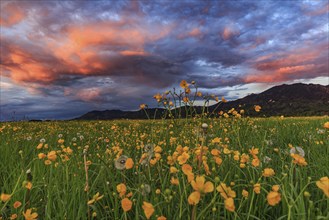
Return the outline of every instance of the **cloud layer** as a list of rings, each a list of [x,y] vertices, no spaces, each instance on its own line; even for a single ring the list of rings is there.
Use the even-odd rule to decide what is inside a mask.
[[[98,1],[97,5],[88,1],[49,1],[45,2],[25,1],[2,1],[0,22],[1,28],[1,53],[0,58],[2,83],[1,116],[2,120],[23,105],[25,110],[20,114],[32,115],[37,112],[42,112],[47,117],[53,116],[63,118],[78,114],[76,110],[79,105],[83,111],[108,108],[135,109],[139,103],[149,101],[152,94],[177,85],[181,79],[196,80],[202,90],[224,95],[231,89],[251,83],[281,83],[297,80],[328,76],[328,3],[324,1],[279,1],[238,1]],[[48,104],[61,102],[70,108],[50,108]],[[12,99],[11,93],[19,90],[25,97]],[[44,103],[47,114],[40,103]]]

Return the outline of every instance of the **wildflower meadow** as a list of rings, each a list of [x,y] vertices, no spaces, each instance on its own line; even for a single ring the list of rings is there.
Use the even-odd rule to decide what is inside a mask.
[[[221,111],[220,107],[211,113],[205,110],[199,113],[195,110],[193,102],[201,98],[206,106],[209,101],[225,102],[225,99],[199,93],[194,82],[182,81],[179,89],[155,95],[155,101],[168,111],[164,119],[134,120],[17,122],[1,122],[0,127],[0,191],[1,195],[0,212],[0,219],[149,219],[165,220],[169,219],[329,219],[329,121],[328,116],[318,117],[290,117],[252,118],[245,116],[245,110],[239,106],[227,112]],[[147,104],[141,104],[141,108],[148,114]],[[185,109],[184,118],[176,109]],[[254,111],[261,112],[261,106],[255,106]]]

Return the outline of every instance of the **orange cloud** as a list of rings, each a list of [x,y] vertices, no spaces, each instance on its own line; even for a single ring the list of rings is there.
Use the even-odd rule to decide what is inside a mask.
[[[203,33],[202,32],[199,28],[193,28],[192,30],[186,33],[184,33],[180,34],[176,37],[181,40],[186,38],[191,37],[197,38],[202,36]]]
[[[123,66],[125,57],[138,56],[150,56],[148,52],[144,51],[144,47],[146,43],[155,41],[169,34],[172,27],[166,26],[151,27],[140,25],[129,20],[127,21],[91,23],[91,24],[73,25],[62,30],[58,37],[50,37],[46,35],[38,39],[37,44],[34,48],[39,48],[38,54],[28,51],[29,46],[23,47],[9,47],[4,56],[8,63],[4,65],[6,70],[11,72],[10,77],[17,82],[34,82],[49,83],[59,78],[61,74],[69,74],[92,75],[107,74],[111,75],[111,71],[116,71],[116,68],[131,68]]]
[[[4,6],[2,8],[1,6],[0,25],[3,26],[11,26],[16,24],[22,21],[26,16],[26,12],[19,7],[17,5],[15,2],[10,2],[6,4],[4,3],[3,2]]]
[[[225,40],[228,40],[233,37],[239,34],[239,31],[232,27],[227,27],[229,26],[225,27],[222,34],[222,38]]]

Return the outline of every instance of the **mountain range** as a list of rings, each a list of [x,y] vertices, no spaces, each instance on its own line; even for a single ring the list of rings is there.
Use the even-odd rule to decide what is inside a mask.
[[[269,117],[272,116],[314,116],[329,115],[329,85],[325,86],[317,84],[309,84],[297,83],[288,85],[286,84],[275,86],[259,94],[251,94],[243,98],[232,101],[224,102],[220,102],[207,108],[205,111],[218,113],[220,111],[227,111],[233,108],[238,109],[244,109],[247,116]],[[92,111],[74,119],[77,120],[99,120],[122,119],[146,119],[147,117],[144,110],[132,111],[110,110],[106,110],[104,111]],[[161,108],[150,108],[146,110],[151,118],[159,118],[163,117],[166,111]],[[261,111],[256,113],[254,110],[255,104],[261,106]],[[185,107],[181,107],[180,111],[182,116],[185,117]],[[202,109],[201,107],[195,107],[197,113],[201,113]],[[177,112],[180,110],[176,108]]]

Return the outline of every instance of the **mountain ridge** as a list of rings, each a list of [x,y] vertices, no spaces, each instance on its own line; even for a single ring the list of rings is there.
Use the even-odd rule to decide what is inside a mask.
[[[294,84],[284,84],[272,87],[258,94],[251,94],[239,99],[223,103],[221,102],[208,107],[207,110],[210,112],[215,111],[227,111],[232,108],[244,109],[247,116],[259,116],[263,117],[276,116],[310,116],[329,115],[329,85],[325,86],[317,84],[310,84],[296,83]],[[100,120],[123,119],[147,119],[146,113],[142,110],[134,111],[124,111],[116,109],[114,110],[109,110],[99,111],[97,110],[91,111],[73,120]],[[166,110],[161,108],[149,108],[147,110],[151,118],[161,118]],[[260,112],[255,112],[252,108],[256,105],[260,105],[262,108]],[[202,107],[195,107],[199,114]],[[185,114],[185,109],[181,108],[183,117]]]

